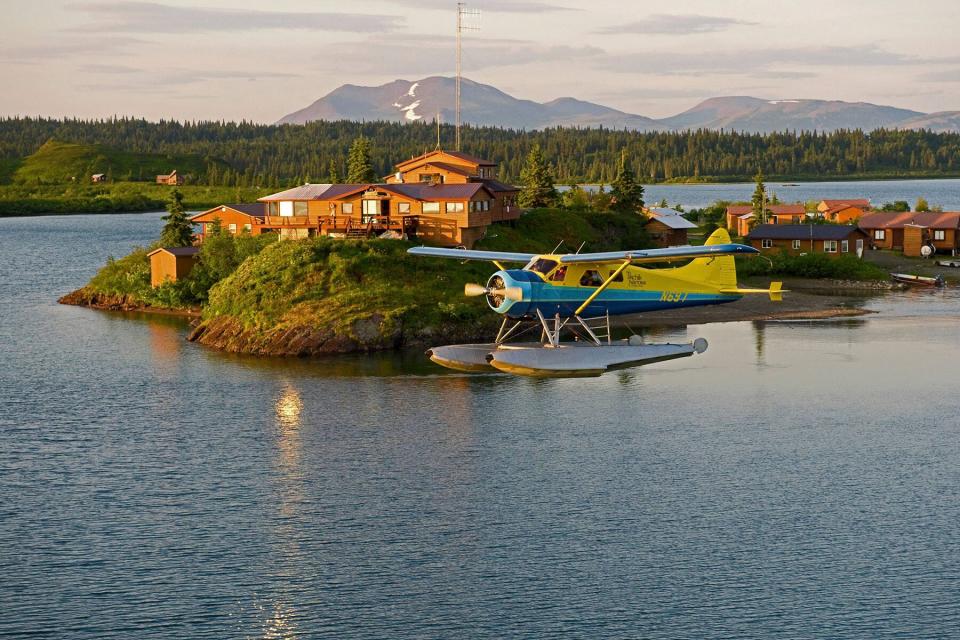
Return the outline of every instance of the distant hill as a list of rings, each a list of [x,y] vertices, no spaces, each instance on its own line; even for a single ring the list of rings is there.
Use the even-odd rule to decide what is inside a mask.
[[[122,151],[102,145],[92,144],[78,144],[49,140],[34,153],[22,160],[12,175],[12,182],[24,184],[61,184],[73,180],[89,182],[91,174],[105,173],[114,180],[154,181],[156,175],[168,173],[175,169],[182,175],[205,173],[209,161],[199,155],[177,154],[151,154]]]
[[[568,97],[542,103],[516,98],[494,87],[463,79],[461,93],[463,120],[471,124],[531,130],[562,126],[625,129],[644,132],[707,129],[762,133],[810,130],[830,132],[842,129],[874,130],[880,128],[930,128],[942,132],[960,132],[960,111],[932,114],[870,103],[799,99],[771,100],[742,96],[710,98],[682,113],[662,119],[655,119]],[[285,116],[277,122],[299,124],[318,120],[387,121],[410,122],[433,119],[438,113],[444,123],[454,122],[454,78],[433,76],[416,81],[398,80],[375,87],[343,85],[305,108]]]
[[[433,76],[416,81],[398,80],[375,87],[343,85],[305,108],[284,116],[277,123],[303,124],[314,120],[393,121],[415,122],[421,120],[431,121],[438,113],[443,123],[452,123],[455,119],[455,78]],[[546,103],[518,99],[492,86],[463,79],[461,87],[461,103],[464,120],[472,124],[513,128],[536,129],[557,126],[605,127],[643,131],[659,130],[663,128],[652,119],[571,98],[562,98]]]

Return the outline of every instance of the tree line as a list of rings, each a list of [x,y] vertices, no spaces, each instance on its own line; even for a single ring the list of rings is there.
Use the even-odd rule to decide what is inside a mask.
[[[960,134],[889,130],[756,134],[703,130],[683,132],[639,132],[601,128],[551,128],[535,131],[468,126],[463,129],[464,151],[500,163],[500,179],[518,182],[527,156],[536,145],[548,161],[558,183],[611,183],[624,156],[641,182],[680,180],[748,180],[759,171],[773,179],[960,175]],[[107,146],[120,150],[143,153],[189,154],[205,159],[205,169],[194,181],[209,185],[278,187],[310,181],[347,178],[349,149],[358,137],[367,140],[371,167],[378,178],[392,172],[394,163],[436,148],[436,127],[429,123],[321,121],[300,125],[269,125],[246,122],[153,122],[131,118],[92,119],[0,118],[0,160],[12,162],[32,154],[48,139]],[[441,140],[449,149],[455,133],[448,124],[441,129]],[[138,176],[114,176],[118,179],[136,180]]]

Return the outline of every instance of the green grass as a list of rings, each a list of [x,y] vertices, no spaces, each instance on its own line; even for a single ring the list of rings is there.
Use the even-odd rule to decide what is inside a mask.
[[[21,184],[0,186],[0,216],[76,213],[97,213],[154,211],[163,209],[174,187],[147,183],[121,182],[103,184],[29,185]],[[187,185],[178,188],[184,195],[184,204],[190,210],[201,210],[224,204],[254,202],[260,197],[269,194],[271,190],[248,187],[218,187]]]
[[[224,164],[193,154],[151,154],[122,151],[99,145],[79,144],[49,140],[34,153],[23,160],[12,174],[12,182],[19,184],[39,185],[50,184],[59,185],[73,182],[88,183],[92,174],[105,173],[111,181],[154,181],[156,175],[168,173],[176,169],[180,175],[200,174],[205,172],[209,163]]]

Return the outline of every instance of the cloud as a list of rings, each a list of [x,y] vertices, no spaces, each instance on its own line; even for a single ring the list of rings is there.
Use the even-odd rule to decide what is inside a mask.
[[[567,11],[581,11],[582,9],[553,4],[553,3],[534,0],[482,0],[470,3],[467,9],[478,9],[482,11],[509,13],[533,13]],[[412,2],[405,0],[388,0],[394,4],[406,6],[412,9],[420,9],[443,10],[455,13],[455,4],[449,0],[417,0]]]
[[[453,74],[455,57],[452,39],[378,38],[374,41],[344,42],[331,45],[329,49],[337,52],[336,58],[323,53],[316,56],[319,66],[325,70],[350,77],[357,75],[374,75],[379,77],[397,75],[402,77],[438,74]],[[463,60],[464,74],[486,69],[545,62],[568,63],[578,60],[605,59],[606,53],[603,49],[591,46],[545,45],[519,40],[477,40],[464,47]]]
[[[86,56],[102,54],[114,54],[123,53],[148,43],[139,39],[127,37],[72,38],[68,36],[49,43],[38,45],[17,46],[0,48],[0,60],[7,62],[26,64],[35,64],[42,61],[59,60],[76,56]]]
[[[79,88],[102,91],[131,92],[151,92],[156,89],[187,86],[219,80],[231,80],[263,82],[269,80],[300,78],[299,74],[281,72],[277,71],[232,70],[206,71],[191,69],[165,69],[161,71],[122,66],[89,64],[80,66],[79,70],[90,76],[98,75],[129,76],[117,81],[101,82],[95,81],[77,85]]]
[[[227,9],[203,7],[184,7],[152,2],[89,2],[68,5],[69,9],[92,14],[93,23],[76,27],[69,30],[87,32],[162,33],[233,32],[261,30],[310,30],[335,32],[380,33],[394,30],[402,26],[403,19],[397,16],[351,13],[319,12],[292,12]]]
[[[638,21],[602,28],[597,33],[603,34],[645,34],[687,35],[723,31],[738,26],[752,26],[758,23],[719,16],[710,16],[695,14],[654,14],[647,18]]]
[[[622,73],[638,73],[669,76],[701,76],[713,74],[740,75],[751,75],[767,78],[796,78],[806,70],[781,71],[780,66],[801,67],[875,67],[910,66],[948,63],[955,58],[927,58],[888,51],[874,45],[869,46],[747,49],[724,51],[696,52],[670,52],[658,50],[613,56],[602,64],[604,69]]]
[[[946,83],[960,82],[960,68],[954,68],[933,72],[927,73],[920,76],[920,79],[927,81],[938,82],[948,82]]]

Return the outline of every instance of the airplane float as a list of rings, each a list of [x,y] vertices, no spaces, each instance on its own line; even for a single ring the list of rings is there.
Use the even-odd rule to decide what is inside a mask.
[[[490,307],[504,318],[494,343],[432,347],[427,353],[434,363],[460,371],[500,371],[527,376],[597,376],[608,370],[693,355],[707,350],[706,339],[699,338],[688,344],[647,344],[637,334],[623,340],[613,340],[609,317],[657,310],[729,303],[740,299],[744,294],[765,293],[774,301],[782,300],[782,282],[772,282],[769,289],[738,288],[734,256],[760,254],[754,247],[732,243],[727,230],[717,229],[702,246],[683,246],[667,248],[580,254],[534,254],[427,247],[410,248],[407,253],[419,256],[491,261],[498,269],[484,285],[466,284],[465,296],[485,296]],[[539,327],[540,342],[506,342]],[[574,341],[559,339],[565,330],[574,337]],[[524,264],[523,268],[506,268],[507,263]],[[645,266],[658,263],[668,265],[660,268]],[[679,266],[670,266],[680,261],[689,263]]]

